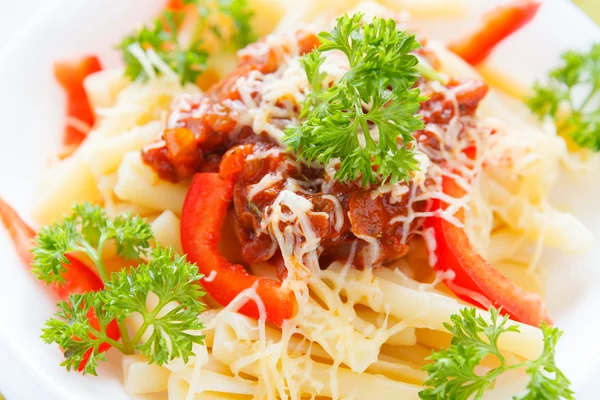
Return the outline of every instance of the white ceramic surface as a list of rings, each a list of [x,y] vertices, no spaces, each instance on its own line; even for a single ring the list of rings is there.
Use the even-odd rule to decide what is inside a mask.
[[[5,37],[4,46],[0,48],[0,195],[25,214],[34,201],[35,190],[40,174],[58,143],[62,127],[63,99],[61,92],[52,79],[51,67],[53,60],[89,53],[99,53],[107,66],[116,65],[119,57],[110,47],[136,23],[148,19],[160,6],[163,0],[26,0],[27,9],[5,0],[0,0],[0,24],[14,27],[10,33],[0,30]],[[118,363],[102,368],[99,377],[83,377],[75,373],[67,373],[59,365],[61,355],[57,348],[43,344],[39,338],[40,328],[54,309],[51,298],[20,264],[4,230],[0,229],[0,257],[2,276],[0,283],[0,368],[3,374],[0,383],[11,387],[12,400],[36,397],[48,399],[128,399],[121,388]],[[586,255],[566,255],[548,250],[544,258],[549,267],[549,308],[556,321],[566,332],[559,349],[559,361],[572,380],[579,399],[596,399],[593,379],[600,379],[600,341],[596,340],[600,325],[600,241],[597,238],[594,249]],[[577,9],[565,0],[547,0],[536,20],[524,30],[500,46],[492,57],[493,63],[507,68],[521,81],[529,82],[557,62],[559,54],[566,48],[586,48],[594,40],[600,40],[600,30]],[[600,175],[583,177],[565,177],[555,191],[557,202],[577,214],[600,238]],[[455,35],[469,25],[451,23]],[[16,386],[36,382],[21,391]],[[23,23],[15,24],[15,15],[23,19]],[[6,373],[14,374],[13,378],[7,379]],[[475,5],[481,10],[483,1]]]

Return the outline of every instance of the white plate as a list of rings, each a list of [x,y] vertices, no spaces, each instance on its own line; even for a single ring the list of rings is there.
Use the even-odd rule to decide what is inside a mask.
[[[89,53],[99,53],[108,66],[117,64],[118,56],[111,48],[136,22],[147,20],[164,1],[156,1],[150,8],[147,0],[65,0],[61,1],[27,0],[31,11],[29,22],[22,25],[0,52],[0,120],[2,124],[2,144],[0,148],[0,194],[25,214],[32,203],[39,176],[59,142],[63,115],[62,93],[52,79],[51,66],[54,60]],[[35,397],[66,399],[128,399],[121,388],[119,367],[103,367],[99,377],[83,377],[76,373],[67,373],[58,365],[62,356],[56,347],[44,345],[39,338],[40,328],[54,309],[51,298],[19,262],[4,230],[0,234],[0,251],[3,275],[0,281],[0,340],[42,389]],[[566,331],[559,348],[559,362],[572,380],[580,400],[597,398],[592,379],[600,379],[600,342],[596,338],[600,324],[600,245],[598,239],[593,251],[585,255],[566,255],[548,251],[544,260],[550,265],[549,308],[558,325]],[[503,44],[493,56],[494,63],[506,67],[521,80],[529,82],[557,62],[559,54],[566,48],[588,48],[592,40],[600,40],[600,30],[577,9],[565,1],[546,1],[536,20],[524,30]],[[566,178],[556,191],[558,201],[576,214],[600,238],[600,213],[596,210],[600,200],[600,176]],[[0,25],[11,21],[3,21],[12,14],[2,12]],[[456,33],[464,24],[454,27]]]

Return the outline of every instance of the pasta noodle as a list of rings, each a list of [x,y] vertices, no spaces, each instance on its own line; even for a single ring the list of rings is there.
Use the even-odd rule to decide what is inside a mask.
[[[96,176],[106,175],[116,171],[123,159],[126,153],[136,151],[157,140],[162,136],[162,124],[156,121],[139,127],[135,127],[130,131],[117,136],[113,136],[97,142],[92,146],[88,147],[86,154],[87,159],[91,169]]]
[[[122,366],[124,373],[125,390],[128,394],[135,395],[164,392],[166,390],[171,373],[167,368],[153,364],[148,364],[147,360],[142,355],[132,355],[123,357]]]
[[[180,225],[179,219],[171,210],[165,210],[153,221],[151,226],[156,241],[164,246],[170,246],[179,254],[184,254],[181,245],[181,241],[179,237]]]
[[[73,203],[85,201],[98,202],[101,197],[91,170],[83,158],[78,155],[75,155],[70,158],[62,161],[46,174],[47,178],[38,198],[38,202],[33,211],[34,218],[42,225],[51,223],[57,220],[70,211]]]
[[[115,194],[120,200],[133,202],[132,203],[157,210],[169,210],[177,214],[180,213],[187,190],[186,186],[175,184],[160,180],[152,169],[142,162],[140,153],[137,151],[126,154],[118,169],[118,178],[114,190]]]
[[[97,72],[87,77],[84,82],[84,87],[90,104],[94,110],[104,109],[114,106],[117,100],[118,94],[128,86],[129,82],[125,77],[122,69],[116,68]]]

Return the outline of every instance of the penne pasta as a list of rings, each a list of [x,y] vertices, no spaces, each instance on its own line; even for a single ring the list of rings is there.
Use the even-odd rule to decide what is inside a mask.
[[[117,173],[118,178],[114,190],[116,196],[121,200],[157,210],[169,210],[176,214],[180,214],[183,203],[187,190],[186,186],[172,183],[160,180],[153,170],[148,166],[143,163],[139,152],[130,152],[125,155]]]
[[[225,375],[206,370],[202,370],[197,372],[192,368],[187,368],[170,375],[168,387],[169,399],[183,399],[187,398],[189,392],[193,393],[192,399],[251,399],[255,389],[256,383],[245,379]]]
[[[356,399],[371,399],[376,388],[378,398],[386,399],[394,399],[399,397],[409,399],[418,399],[418,386],[392,380],[379,375],[373,375],[366,373],[359,374],[342,367],[331,369],[331,366],[303,358],[299,375],[293,376],[283,376],[279,379],[287,379],[286,385],[287,389],[280,386],[279,390],[289,390],[293,393],[299,391],[315,396],[336,397],[344,398],[351,396]],[[250,339],[258,340],[258,331],[255,327],[257,322],[234,314],[223,314],[218,317],[228,321],[233,325],[225,323],[218,324],[215,334],[213,353],[216,358],[229,365],[240,365],[243,372],[256,377],[261,369],[260,364],[269,362],[266,358],[254,357],[258,350]],[[256,359],[247,364],[244,359]]]
[[[101,200],[101,195],[97,187],[92,171],[82,156],[81,149],[72,156],[64,160],[53,166],[51,171],[46,175],[50,178],[45,182],[43,190],[37,198],[37,202],[32,212],[34,219],[41,225],[45,225],[54,222],[70,212],[71,208],[74,203],[87,201],[95,204]]]
[[[152,122],[145,125],[133,128],[133,129],[120,135],[112,136],[102,140],[96,140],[86,148],[86,152],[85,156],[89,165],[95,176],[101,176],[110,174],[116,171],[126,154],[130,152],[138,151],[147,145],[157,140],[161,137],[163,128],[161,122]]]
[[[87,77],[84,81],[84,87],[90,104],[94,110],[102,109],[111,107],[115,105],[119,93],[127,87],[130,82],[124,75],[124,71],[119,68],[115,68],[97,72]]]
[[[180,233],[180,222],[178,217],[170,210],[166,210],[159,215],[151,224],[152,229],[156,242],[163,246],[171,246],[177,254],[184,254],[181,246]]]
[[[377,269],[374,277],[365,275],[362,283],[358,271],[352,270],[347,271],[346,285],[345,289],[347,293],[352,293],[363,304],[378,312],[385,312],[387,307],[390,314],[401,320],[410,321],[412,326],[437,330],[445,330],[443,323],[447,321],[452,314],[456,314],[462,306],[458,301],[441,294],[410,288],[393,282],[387,279],[393,279],[393,272],[386,269]],[[520,333],[508,333],[500,339],[499,344],[500,348],[528,359],[534,359],[542,353],[541,331],[531,326],[515,323],[510,320],[509,324],[518,326]],[[340,272],[340,264],[334,264],[327,269],[326,274],[335,274]],[[486,318],[486,312],[480,310],[479,314]],[[413,307],[404,307],[409,303]],[[369,282],[367,286],[364,282]]]
[[[147,360],[141,355],[123,356],[122,364],[124,375],[124,383],[125,391],[131,395],[138,395],[165,392],[172,372],[164,367],[153,364],[149,364]]]

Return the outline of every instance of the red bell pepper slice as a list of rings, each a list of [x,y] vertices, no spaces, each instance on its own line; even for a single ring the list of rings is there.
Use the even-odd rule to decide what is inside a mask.
[[[537,294],[525,291],[503,275],[478,254],[471,244],[464,229],[436,216],[427,219],[424,226],[428,229],[433,229],[435,237],[435,244],[428,240],[427,244],[429,253],[435,255],[435,265],[433,266],[436,271],[451,271],[455,274],[452,280],[446,280],[447,286],[460,298],[468,302],[485,308],[491,305],[497,308],[502,308],[502,312],[509,315],[514,320],[534,326],[539,326],[542,321],[552,324],[541,298]],[[460,198],[465,194],[464,189],[458,185],[453,178],[443,177],[443,192],[451,197]],[[436,199],[433,203],[432,210],[444,210],[448,204]],[[463,220],[463,214],[461,210],[455,215],[459,220]]]
[[[103,289],[104,285],[100,278],[93,273],[85,264],[73,256],[68,254],[69,263],[62,264],[66,270],[62,275],[65,281],[61,284],[54,283],[49,286],[55,295],[61,300],[68,301],[69,294],[76,293],[84,293]],[[23,263],[27,265],[31,265],[33,258],[31,251],[36,234],[35,230],[28,225],[9,204],[0,198],[0,219],[11,236],[14,245]],[[116,321],[112,321],[107,328],[107,333],[109,337],[115,340],[120,340],[120,332]],[[99,329],[99,323],[93,309],[90,309],[87,315],[91,325],[96,329]],[[91,349],[84,356],[78,368],[80,372],[83,370],[93,350]],[[104,343],[99,346],[100,353],[107,350],[111,347],[108,343]]]
[[[281,283],[271,279],[250,275],[242,265],[231,263],[219,253],[218,246],[221,236],[221,228],[233,195],[233,180],[223,179],[216,173],[199,173],[194,176],[183,206],[181,217],[181,233],[182,247],[190,262],[196,262],[201,273],[205,275],[201,283],[205,289],[219,304],[226,306],[243,291],[254,287],[264,306],[267,321],[280,326],[295,314],[296,300],[292,291],[282,288]],[[249,300],[239,309],[240,313],[256,319],[260,317],[259,309],[255,301]]]
[[[499,43],[520,29],[533,19],[537,12],[541,4],[538,0],[514,0],[502,5],[501,5],[486,13],[479,27],[473,32],[463,38],[449,45],[449,49],[458,55],[470,64],[475,65],[484,60]]]
[[[166,10],[175,11],[179,11],[185,7],[184,3],[183,5],[183,0],[167,0],[165,7]]]
[[[54,63],[54,74],[56,79],[64,90],[67,96],[67,111],[66,109],[67,122],[65,126],[63,141],[64,145],[76,147],[86,138],[87,133],[85,127],[91,128],[95,122],[95,115],[89,103],[88,98],[83,85],[84,79],[88,76],[103,69],[97,56],[88,56],[76,61],[70,61]]]

